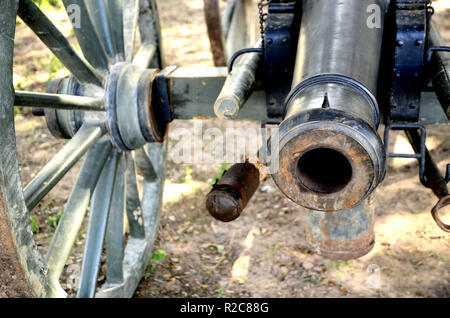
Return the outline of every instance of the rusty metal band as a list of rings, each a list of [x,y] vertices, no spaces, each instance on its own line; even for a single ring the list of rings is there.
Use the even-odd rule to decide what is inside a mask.
[[[146,140],[152,140],[154,139],[159,142],[163,142],[165,137],[165,130],[162,134],[155,117],[155,111],[153,105],[152,99],[154,86],[154,81],[160,70],[154,69],[150,71],[143,74],[143,76],[139,79],[138,90],[138,105],[144,105],[144,107],[139,107],[138,115],[139,117],[139,124],[141,131],[143,135]]]

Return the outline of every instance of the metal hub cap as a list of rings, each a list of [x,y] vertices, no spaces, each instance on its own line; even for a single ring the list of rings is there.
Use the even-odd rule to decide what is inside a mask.
[[[105,96],[105,102],[107,109],[108,128],[114,144],[120,149],[125,151],[134,150],[142,147],[148,142],[162,142],[165,136],[167,123],[162,120],[158,120],[155,118],[162,118],[158,113],[158,108],[152,104],[153,86],[153,80],[160,70],[155,69],[143,69],[133,64],[119,63],[113,67],[107,82]]]

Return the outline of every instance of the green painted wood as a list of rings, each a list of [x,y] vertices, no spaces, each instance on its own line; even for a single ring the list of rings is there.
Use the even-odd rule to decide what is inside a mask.
[[[136,166],[135,161],[132,157],[132,154],[127,154],[127,161],[126,184],[126,208],[127,218],[129,226],[130,234],[133,238],[144,239],[145,237],[145,230],[143,222],[142,211],[140,202],[140,198],[138,186],[137,181]]]
[[[83,220],[99,178],[103,167],[113,147],[107,137],[101,140],[88,152],[79,174],[75,185],[73,189],[50,245],[46,258],[47,266],[51,276],[57,281],[60,277],[66,261],[74,244],[82,225]]]
[[[111,65],[115,64],[118,60],[116,56],[118,53],[115,42],[115,38],[113,35],[112,27],[116,22],[117,20],[121,20],[119,15],[119,17],[110,16],[106,4],[104,0],[89,0],[85,1],[86,7],[88,11],[90,19],[100,42],[95,45],[101,45],[103,49],[106,54],[109,64]]]
[[[39,107],[55,109],[70,110],[93,111],[105,111],[104,99],[89,97],[58,94],[38,93],[23,91],[19,91],[15,90],[15,100],[14,102],[15,106],[30,107]]]
[[[96,70],[100,71],[103,73],[107,72],[108,68],[108,62],[107,53],[101,44],[101,40],[95,29],[95,28],[86,5],[86,0],[63,0],[63,3],[69,16],[71,16],[74,6],[79,12],[79,21],[71,20],[74,32],[83,53],[86,58]],[[79,26],[75,23],[75,22],[79,22]]]
[[[105,284],[102,288],[96,295],[96,297],[131,297],[143,276],[145,271],[146,265],[152,252],[159,225],[159,220],[162,208],[164,185],[166,173],[167,153],[167,149],[168,141],[164,143],[155,143],[147,144],[147,150],[158,177],[154,182],[148,182],[144,181],[142,199],[141,205],[142,209],[142,218],[145,230],[145,238],[138,238],[130,236],[125,249],[124,263],[124,283],[119,285],[113,285]]]
[[[155,44],[149,43],[144,43],[138,50],[136,54],[133,59],[133,64],[137,65],[144,68],[149,68],[150,65],[152,61],[157,53],[157,48]]]
[[[177,69],[169,75],[170,91],[170,100],[173,113],[174,119],[216,118],[214,111],[214,103],[219,95],[228,75],[226,68],[206,67],[208,68],[196,67],[182,67]],[[447,124],[449,123],[435,93],[423,92],[420,120],[420,124],[426,125],[441,124]],[[266,100],[265,93],[260,87],[256,87],[255,91],[251,95],[236,118],[236,120],[249,120],[264,121],[267,119],[266,112]]]
[[[134,157],[136,165],[137,170],[139,174],[143,176],[146,181],[151,182],[157,180],[158,177],[156,173],[149,155],[145,147],[140,148],[134,151]]]
[[[127,163],[126,154],[123,153],[119,155],[118,164],[112,198],[110,206],[106,237],[106,268],[106,280],[110,285],[123,283],[123,263],[125,243],[124,221],[124,217],[126,209],[126,198],[127,188],[126,177]]]
[[[126,35],[124,38],[124,45],[125,59],[127,62],[131,62],[134,56],[135,50],[135,46],[139,15],[139,11],[140,7],[139,0],[128,0],[124,2],[123,17],[123,27],[124,31],[122,32]]]
[[[222,89],[228,74],[226,67],[197,68],[199,67],[187,68],[182,67],[177,69],[169,75],[170,89],[170,100],[173,113],[175,119],[210,118],[216,118],[214,111],[214,104]],[[243,107],[236,119],[241,120],[253,120],[266,121],[266,103],[265,92],[261,90],[255,90]]]
[[[117,193],[114,192],[117,177],[117,173],[119,154],[114,150],[103,169],[93,195],[89,216],[88,227],[86,235],[86,241],[83,255],[83,259],[77,295],[78,298],[90,298],[94,297],[103,246],[109,214],[112,207],[112,200]]]
[[[114,22],[111,25],[112,32],[118,56],[118,61],[124,61],[124,45],[123,24],[123,20],[119,18],[116,18]],[[124,0],[110,0],[106,1],[105,0],[110,17],[122,17],[123,15],[123,4]]]
[[[22,20],[23,20],[54,54],[80,82],[90,83],[101,86],[103,81],[102,76],[87,62],[77,53],[68,41],[32,0],[21,0],[19,7],[18,14]]]
[[[36,247],[30,224],[30,216],[25,204],[20,176],[17,154],[14,124],[14,93],[12,84],[13,80],[13,56],[16,16],[19,0],[11,0],[2,2],[0,13],[0,20],[2,24],[0,31],[0,73],[2,77],[0,84],[0,145],[2,149],[0,153],[0,220],[6,222],[1,225],[2,232],[0,236],[0,260],[3,267],[0,272],[0,283],[4,292],[12,296],[28,297],[32,296],[41,297],[53,297],[64,296],[64,291],[49,277],[44,260]]]
[[[157,68],[162,69],[166,64],[165,62],[163,46],[161,34],[161,29],[157,4],[156,0],[141,0],[139,13],[140,12],[138,24],[142,44],[154,44],[158,48],[154,59],[150,65],[150,68]]]
[[[24,194],[26,205],[30,211],[35,207],[46,194],[51,191],[54,187],[80,159],[95,143],[106,131],[100,127],[94,126],[83,126],[63,149],[56,155],[52,159],[33,179],[24,189]]]
[[[424,125],[449,124],[450,123],[446,116],[442,107],[439,100],[434,92],[424,92],[422,95],[420,114],[419,120],[419,124]]]

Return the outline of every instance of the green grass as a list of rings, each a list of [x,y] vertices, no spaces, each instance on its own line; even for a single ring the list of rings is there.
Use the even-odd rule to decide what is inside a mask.
[[[226,285],[220,286],[220,284],[216,291],[216,298],[223,298],[225,296],[228,286],[228,284],[224,284]]]
[[[56,228],[59,223],[59,222],[64,211],[64,209],[61,209],[58,214],[50,216],[47,221],[48,225],[53,228]]]
[[[165,256],[166,252],[164,250],[158,249],[152,255],[146,269],[145,274],[145,278],[147,278],[155,269],[156,265],[163,263],[165,260]]]
[[[48,55],[50,56],[35,58],[35,62],[39,65],[40,69],[47,72],[48,74],[48,81],[57,77],[58,72],[63,68],[63,66],[61,62],[53,55]]]
[[[36,234],[40,231],[39,230],[37,226],[37,218],[35,217],[33,217],[30,222],[31,228],[33,233]]]
[[[21,114],[21,110],[17,107],[14,107],[14,117],[15,117],[20,114]]]
[[[274,245],[273,252],[276,253],[280,250],[281,244],[281,242],[278,242]]]
[[[219,180],[220,180],[223,175],[227,170],[229,165],[227,164],[229,163],[222,163],[216,173],[215,177],[209,182],[209,186],[210,188]]]

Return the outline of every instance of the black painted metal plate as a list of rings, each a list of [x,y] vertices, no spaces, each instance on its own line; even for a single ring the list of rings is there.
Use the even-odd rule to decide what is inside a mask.
[[[396,18],[397,33],[396,38],[394,73],[390,102],[390,116],[393,121],[403,121],[416,122],[419,120],[421,99],[421,94],[424,83],[424,63],[427,23],[427,16],[426,1],[402,1],[400,7],[397,7]],[[410,5],[405,4],[410,3]]]
[[[284,3],[270,3],[269,8],[265,33],[265,78],[267,97],[267,115],[270,122],[281,122],[284,111],[284,101],[290,90],[291,86],[295,61],[295,54],[297,47],[300,15],[301,13],[296,6],[296,1]]]

